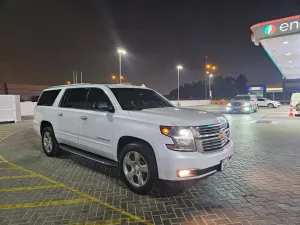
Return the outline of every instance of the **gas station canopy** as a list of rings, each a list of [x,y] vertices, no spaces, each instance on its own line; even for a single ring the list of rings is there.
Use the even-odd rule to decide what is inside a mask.
[[[262,45],[265,50],[279,70],[285,79],[300,79],[300,15],[295,16],[271,21],[260,23],[252,26],[251,29],[253,33],[251,37],[254,44],[258,45]]]

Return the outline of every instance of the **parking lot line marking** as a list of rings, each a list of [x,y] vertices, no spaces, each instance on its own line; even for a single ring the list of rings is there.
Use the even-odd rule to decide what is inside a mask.
[[[6,167],[4,168],[0,168],[0,172],[2,170],[15,170],[19,168],[11,167]]]
[[[81,199],[63,200],[54,201],[44,202],[38,202],[30,203],[18,204],[4,205],[0,205],[0,209],[8,209],[25,208],[33,207],[48,206],[62,205],[67,204],[73,204],[85,202],[91,202],[91,201],[85,198],[79,198]]]
[[[7,160],[0,155],[0,160],[2,160],[9,164],[10,165],[26,172],[31,174],[32,176],[37,177],[38,177],[56,185],[63,187],[77,194],[82,196],[91,201],[96,202],[101,205],[111,209],[121,214],[125,215],[131,219],[132,220],[148,225],[152,225],[154,224],[150,222],[145,220],[145,219],[139,217],[126,211],[120,209],[116,207],[101,200],[84,193],[73,188],[56,181],[50,178],[44,176],[22,167],[12,163]]]
[[[117,225],[122,223],[126,223],[130,222],[130,219],[126,218],[126,219],[124,218],[122,219],[117,219],[107,220],[96,222],[79,223],[71,224],[72,225]]]
[[[15,130],[10,130],[14,132],[12,133],[11,133],[8,135],[1,139],[0,138],[0,142],[4,141],[4,140],[13,135],[22,131],[26,130],[27,129],[31,129],[27,127],[24,127],[26,128]]]
[[[0,177],[0,181],[2,179],[19,179],[28,178],[37,177],[34,175],[20,175],[18,176],[4,176]]]
[[[18,191],[26,190],[28,191],[35,190],[44,189],[57,188],[61,188],[61,186],[55,185],[46,185],[42,186],[30,186],[9,188],[0,188],[0,192]]]

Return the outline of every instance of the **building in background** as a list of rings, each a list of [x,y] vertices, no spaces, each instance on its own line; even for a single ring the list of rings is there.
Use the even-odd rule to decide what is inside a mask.
[[[268,98],[274,100],[284,100],[283,97],[283,85],[281,84],[276,84],[274,85],[266,85],[266,98]]]
[[[248,93],[254,95],[258,96],[257,97],[257,98],[261,98],[265,97],[266,89],[266,85],[251,85],[253,86],[248,86]]]
[[[274,100],[284,100],[283,97],[284,89],[282,84],[275,84],[273,85],[254,85],[248,86],[248,93],[251,94],[255,95],[259,98],[268,98]]]

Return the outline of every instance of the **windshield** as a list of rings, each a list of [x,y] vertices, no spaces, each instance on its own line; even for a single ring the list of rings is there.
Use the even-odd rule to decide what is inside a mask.
[[[235,100],[244,100],[249,101],[250,100],[250,96],[245,96],[247,95],[243,96],[237,96],[236,95]]]
[[[141,110],[151,108],[173,107],[175,106],[170,103],[170,102],[154,91],[153,90],[137,88],[111,88],[111,90],[117,99],[123,110]]]

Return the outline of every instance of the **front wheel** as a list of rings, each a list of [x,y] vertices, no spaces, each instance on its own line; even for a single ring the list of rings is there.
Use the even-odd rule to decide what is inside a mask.
[[[137,142],[131,143],[125,146],[120,155],[119,164],[121,174],[121,178],[128,187],[132,191],[138,194],[146,194],[152,190],[158,178],[158,173],[156,161],[154,153],[151,147],[147,144],[143,142],[139,141]]]
[[[270,104],[268,104],[269,109],[270,108],[274,108],[274,106],[271,102]]]

